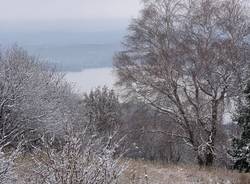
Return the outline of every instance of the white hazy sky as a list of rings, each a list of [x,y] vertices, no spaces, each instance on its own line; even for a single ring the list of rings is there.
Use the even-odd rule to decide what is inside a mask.
[[[35,21],[42,20],[40,21],[55,20],[61,20],[68,19],[66,20],[77,19],[128,19],[132,17],[137,15],[140,7],[140,0],[0,0],[0,21]]]

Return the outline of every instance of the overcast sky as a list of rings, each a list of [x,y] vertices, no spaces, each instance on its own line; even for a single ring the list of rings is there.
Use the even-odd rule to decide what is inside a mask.
[[[52,21],[60,19],[61,20],[68,19],[72,20],[77,19],[128,19],[137,15],[140,5],[140,0],[0,0],[0,21],[35,21],[33,20],[42,21]]]

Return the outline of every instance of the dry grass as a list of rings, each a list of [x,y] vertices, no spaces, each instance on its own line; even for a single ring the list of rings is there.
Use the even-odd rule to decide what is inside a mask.
[[[250,184],[250,174],[241,174],[235,171],[235,172],[229,170],[217,168],[204,169],[200,169],[197,165],[168,165],[159,163],[155,163],[138,160],[130,160],[128,166],[128,167],[122,176],[119,184]],[[32,161],[28,156],[17,161],[19,166],[19,177],[24,177],[28,173],[27,170],[33,166]]]
[[[156,164],[148,162],[140,161],[130,161],[129,167],[122,178],[121,184],[250,184],[250,174],[241,174],[224,169],[213,168],[207,169],[200,169],[196,166],[184,165],[168,165]]]

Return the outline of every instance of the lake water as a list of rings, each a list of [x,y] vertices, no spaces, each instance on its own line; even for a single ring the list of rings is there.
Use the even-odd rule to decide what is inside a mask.
[[[112,31],[84,32],[66,32],[62,31],[50,32],[2,32],[0,29],[0,44],[4,47],[8,47],[14,43],[15,43],[27,50],[30,55],[37,56],[43,61],[52,63],[57,65],[57,69],[66,73],[66,80],[72,84],[77,92],[87,92],[96,87],[105,85],[110,88],[114,88],[115,78],[112,72],[112,67],[113,57],[116,52],[120,50],[120,42],[125,32],[121,30]]]
[[[66,76],[66,80],[72,84],[76,92],[81,93],[88,92],[95,88],[99,86],[104,86],[104,85],[110,88],[114,88],[114,84],[116,80],[116,78],[112,68],[108,67],[110,68],[99,68],[89,69],[85,69],[80,72],[67,72],[65,78]]]
[[[105,85],[110,88],[114,88],[115,78],[112,72],[112,67],[113,57],[116,52],[120,50],[120,41],[122,40],[123,32],[121,31],[95,32],[40,32],[0,32],[0,44],[7,48],[15,42],[20,46],[27,50],[30,55],[37,56],[43,61],[52,63],[57,65],[57,69],[66,73],[66,80],[70,82],[74,87],[75,91],[82,93],[84,92],[88,92],[96,87]]]
[[[66,44],[64,45],[39,45],[25,46],[29,53],[33,55],[38,56],[58,65],[59,69],[66,71],[74,71],[79,72],[84,69],[91,68],[97,68],[112,67],[113,56],[115,52],[119,50],[119,44]]]
[[[114,54],[120,50],[121,46],[120,42],[121,42],[124,34],[123,31],[90,32],[65,32],[61,31],[53,32],[2,32],[0,29],[0,46],[7,47],[16,43],[22,47],[26,50],[32,55],[37,56],[43,60],[51,62],[56,64],[60,70],[67,72],[71,71],[74,72],[79,72],[87,68],[97,68],[112,67],[112,62]]]

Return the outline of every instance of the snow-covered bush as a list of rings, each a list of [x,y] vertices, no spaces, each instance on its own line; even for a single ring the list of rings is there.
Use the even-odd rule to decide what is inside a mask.
[[[16,170],[15,161],[18,157],[20,153],[20,145],[22,144],[19,144],[15,150],[9,150],[8,152],[4,151],[4,147],[0,147],[0,184],[13,184],[18,183],[18,178]]]
[[[95,136],[90,137],[86,130],[82,133],[76,133],[71,130],[67,131],[67,134],[64,136],[65,140],[65,144],[61,150],[52,149],[50,145],[53,142],[53,138],[48,141],[43,139],[44,143],[44,147],[36,150],[33,156],[34,163],[34,167],[31,168],[31,175],[29,175],[29,180],[26,180],[26,183],[32,183],[71,184],[113,184],[117,183],[120,175],[125,167],[125,163],[121,159],[121,158],[114,155],[115,150],[115,146],[110,145],[111,140],[104,145],[103,142],[100,138],[96,138]]]
[[[14,166],[12,158],[8,158],[4,153],[0,152],[0,184],[11,184],[16,182],[17,178],[14,171]]]

